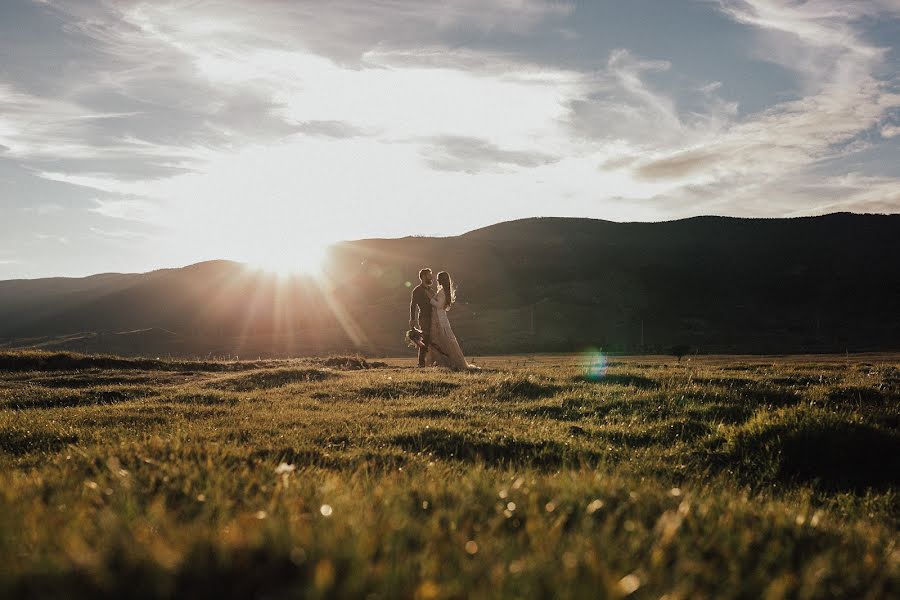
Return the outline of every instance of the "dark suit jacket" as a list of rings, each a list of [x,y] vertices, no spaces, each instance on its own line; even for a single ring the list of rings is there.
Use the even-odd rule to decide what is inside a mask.
[[[411,309],[411,317],[414,317],[415,310],[418,310],[418,318],[419,324],[425,334],[429,334],[430,330],[432,311],[432,306],[424,285],[421,284],[412,290]]]

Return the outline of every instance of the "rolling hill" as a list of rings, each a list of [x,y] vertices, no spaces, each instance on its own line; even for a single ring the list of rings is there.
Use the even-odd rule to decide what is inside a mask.
[[[498,224],[454,237],[383,239],[343,242],[332,249],[325,282],[303,277],[283,279],[229,261],[215,261],[143,274],[107,274],[78,278],[0,281],[0,347],[28,346],[133,355],[215,355],[271,356],[349,351],[394,355],[409,352],[401,341],[407,319],[409,290],[421,265],[450,271],[458,286],[459,301],[450,318],[467,352],[474,354],[532,351],[572,351],[594,346],[621,352],[660,352],[675,344],[688,344],[702,352],[768,353],[897,350],[900,344],[900,215],[840,215],[790,219],[750,219],[703,217],[660,223],[617,223],[590,219],[538,218]]]

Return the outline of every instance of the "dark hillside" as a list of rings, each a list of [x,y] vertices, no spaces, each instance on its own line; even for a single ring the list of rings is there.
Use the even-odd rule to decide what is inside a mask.
[[[663,351],[678,343],[709,352],[771,352],[881,350],[898,349],[900,335],[900,216],[836,214],[822,217],[789,219],[748,219],[704,217],[661,223],[617,223],[585,219],[541,218],[498,224],[455,237],[370,240],[341,243],[333,249],[327,285],[303,278],[283,280],[223,260],[138,275],[104,275],[85,279],[0,282],[0,337],[9,346],[25,344],[86,351],[273,354],[323,352],[353,349],[394,355],[405,351],[400,339],[406,325],[409,288],[421,266],[450,270],[459,288],[459,302],[450,317],[465,346],[471,353],[570,350],[596,345],[616,352]],[[172,332],[118,337],[109,334],[144,330]]]

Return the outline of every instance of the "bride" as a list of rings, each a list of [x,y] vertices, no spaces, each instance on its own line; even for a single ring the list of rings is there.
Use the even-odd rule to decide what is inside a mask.
[[[478,368],[468,363],[452,330],[447,314],[455,301],[455,292],[449,275],[445,270],[437,274],[437,281],[440,286],[430,299],[433,307],[431,325],[431,342],[426,359],[426,364],[446,367],[456,370],[464,370]]]

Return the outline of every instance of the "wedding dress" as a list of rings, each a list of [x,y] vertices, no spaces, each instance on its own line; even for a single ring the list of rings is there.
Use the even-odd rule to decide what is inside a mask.
[[[446,307],[446,291],[441,287],[431,300],[433,307],[431,325],[431,346],[426,357],[426,364],[446,367],[456,370],[465,370],[477,367],[468,363],[450,325]]]

